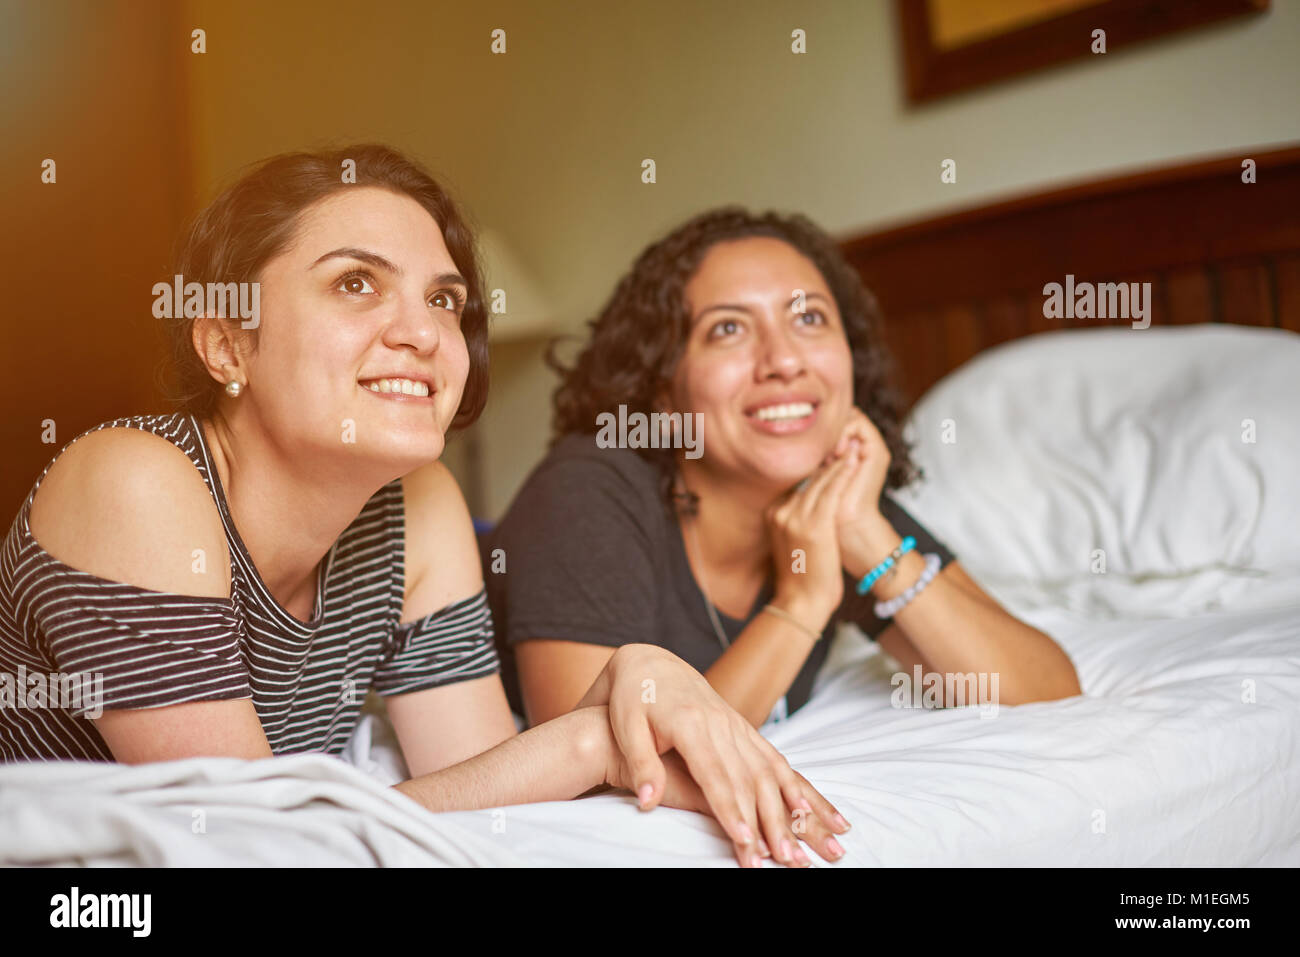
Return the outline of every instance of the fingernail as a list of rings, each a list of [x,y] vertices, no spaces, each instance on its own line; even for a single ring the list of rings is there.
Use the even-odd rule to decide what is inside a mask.
[[[655,789],[651,783],[644,783],[638,791],[638,800],[641,807],[644,808],[650,800]]]
[[[843,816],[837,813],[834,817],[834,820],[837,825],[845,831],[851,830],[851,826]]]
[[[795,856],[796,861],[803,867],[807,867],[811,866],[811,861],[801,849],[796,849]]]
[[[760,859],[758,855],[755,854],[750,856],[750,866],[756,868],[761,868],[762,864]]]
[[[752,833],[747,825],[743,821],[738,826],[737,831],[741,838],[743,843],[749,844],[753,841]]]
[[[844,850],[840,844],[833,838],[827,840],[827,847],[831,854],[836,858],[838,858],[844,854]]]
[[[784,862],[790,860],[793,856],[793,847],[788,839],[782,839],[780,846],[781,858]]]
[[[760,838],[758,841],[758,849],[761,857],[767,858],[771,856],[770,851],[764,840]]]

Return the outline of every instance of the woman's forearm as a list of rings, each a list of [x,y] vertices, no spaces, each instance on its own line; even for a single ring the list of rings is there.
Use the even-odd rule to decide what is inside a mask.
[[[985,674],[998,677],[998,700],[1009,705],[1068,697],[1081,693],[1077,675],[1068,655],[1048,635],[1018,620],[973,585],[961,587],[945,569],[895,615],[893,620],[933,671],[949,674]],[[926,563],[915,549],[899,560],[897,575],[872,587],[872,597],[885,601],[903,592],[920,578]],[[901,542],[901,536],[883,520],[854,553],[883,557]],[[864,561],[846,569],[857,578],[868,570]]]
[[[814,646],[812,638],[784,619],[768,613],[759,613],[705,673],[705,677],[722,698],[757,728],[766,720],[778,699],[787,692],[805,663]],[[829,616],[811,607],[793,605],[785,609],[809,628],[820,631]]]
[[[704,673],[704,677],[723,700],[756,727],[766,720],[777,700],[786,693],[805,662],[813,646],[811,639],[786,622],[767,614],[762,614],[748,625],[720,658]],[[580,709],[609,703],[610,686],[608,665],[598,676],[576,707]],[[792,604],[790,610],[815,627],[819,612]],[[623,646],[616,654],[632,653],[636,646]]]
[[[983,601],[939,576],[895,616],[895,621],[933,670],[939,673],[989,675],[989,686],[997,688],[998,702],[1008,705],[1070,697],[1081,693],[1077,675],[1068,655],[1046,634],[1016,619],[995,603]]]
[[[586,707],[569,712],[508,739],[494,748],[445,769],[399,783],[393,787],[433,812],[499,807],[508,805],[572,799],[603,783],[608,763],[607,709],[601,707]]]

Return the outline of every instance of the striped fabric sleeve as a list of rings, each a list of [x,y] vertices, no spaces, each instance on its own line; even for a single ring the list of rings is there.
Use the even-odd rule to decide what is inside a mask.
[[[34,608],[51,659],[63,675],[78,675],[102,690],[96,697],[102,710],[149,708],[196,701],[252,698],[249,677],[239,649],[237,619],[228,600],[160,593],[79,573],[61,577],[43,590]],[[81,719],[95,702],[82,701],[66,711]]]
[[[451,604],[417,621],[397,625],[391,649],[381,662],[374,675],[374,691],[383,696],[403,694],[494,674],[499,671],[499,662],[493,639],[494,631],[484,588],[475,595]]]

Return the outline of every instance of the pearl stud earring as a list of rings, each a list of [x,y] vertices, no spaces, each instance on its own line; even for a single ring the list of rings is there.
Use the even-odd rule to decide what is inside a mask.
[[[237,398],[242,393],[242,384],[237,380],[231,380],[225,385],[225,390],[228,395],[233,398]]]

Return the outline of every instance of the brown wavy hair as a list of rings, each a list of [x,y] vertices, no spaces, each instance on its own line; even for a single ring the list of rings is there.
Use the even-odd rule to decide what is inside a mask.
[[[256,282],[263,267],[292,241],[303,213],[321,199],[355,186],[376,186],[413,199],[429,212],[440,228],[448,250],[468,289],[461,323],[470,362],[466,383],[452,429],[465,428],[476,420],[485,406],[488,387],[488,330],[481,269],[474,233],[465,215],[447,191],[420,166],[396,150],[380,144],[360,144],[324,151],[281,154],[260,162],[204,209],[182,236],[173,257],[172,274],[181,274],[186,282]],[[206,417],[213,412],[222,390],[199,357],[192,341],[193,317],[167,320],[167,336],[171,355],[169,367],[164,370],[164,388],[178,411]],[[355,162],[355,184],[343,181],[344,161]],[[257,330],[239,330],[250,348],[257,348]]]
[[[551,341],[546,363],[562,377],[553,397],[553,445],[571,433],[595,433],[600,413],[616,413],[619,405],[647,415],[656,410],[656,398],[668,387],[686,344],[691,323],[684,291],[708,251],[719,242],[754,237],[773,237],[788,243],[816,265],[834,296],[852,354],[855,404],[878,428],[892,456],[885,487],[898,489],[922,477],[902,433],[903,401],[894,383],[893,360],[884,346],[879,305],[851,266],[845,261],[833,239],[803,215],[753,214],[740,207],[724,207],[700,214],[644,249],[589,327],[590,336],[571,367],[557,357],[562,338]],[[660,467],[666,505],[690,512],[697,506],[692,496],[675,493],[676,464],[673,450],[642,448],[636,452]]]

